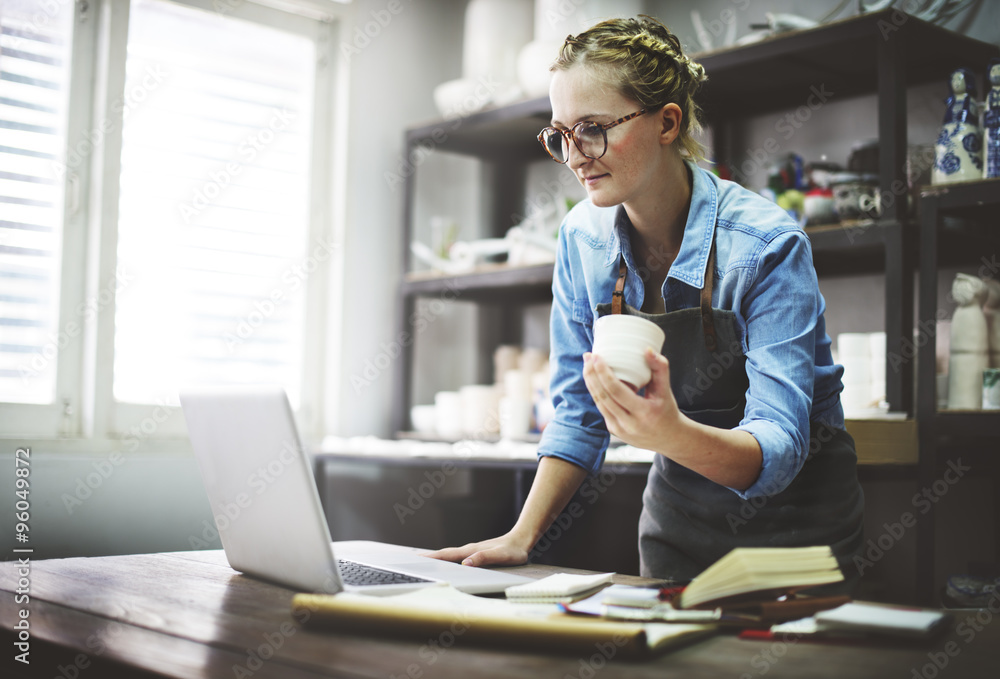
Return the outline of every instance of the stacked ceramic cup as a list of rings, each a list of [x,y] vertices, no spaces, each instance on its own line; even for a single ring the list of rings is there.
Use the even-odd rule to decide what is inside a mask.
[[[838,362],[845,368],[842,380],[844,387],[840,397],[845,411],[858,411],[878,406],[885,397],[886,383],[885,379],[886,365],[886,337],[884,331],[873,333],[841,333],[837,336]]]

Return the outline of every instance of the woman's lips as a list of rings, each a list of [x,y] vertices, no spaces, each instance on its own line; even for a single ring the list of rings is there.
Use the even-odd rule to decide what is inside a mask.
[[[608,176],[606,172],[603,174],[599,174],[587,176],[583,177],[583,181],[586,186],[592,186],[598,182],[601,178]]]

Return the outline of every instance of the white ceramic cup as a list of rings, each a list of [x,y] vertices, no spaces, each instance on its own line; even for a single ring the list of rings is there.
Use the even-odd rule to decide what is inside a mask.
[[[497,413],[500,391],[495,385],[466,385],[459,390],[462,412],[462,429],[464,434],[468,436],[480,436],[499,432],[499,418]]]
[[[532,396],[532,375],[519,369],[508,371],[504,377],[504,395],[513,398],[518,398],[526,400],[530,400]]]
[[[459,438],[463,432],[463,421],[462,400],[458,391],[445,391],[435,394],[435,430],[439,436],[447,438]]]
[[[499,416],[500,434],[502,439],[518,439],[527,436],[531,428],[532,403],[528,398],[504,396],[499,400]]]
[[[597,319],[594,324],[594,341],[592,353],[599,356],[608,363],[616,377],[637,389],[644,387],[651,380],[651,370],[645,358],[645,348],[650,347],[657,355],[661,352],[665,337],[663,330],[653,322],[637,316],[618,314],[609,314]]]
[[[416,405],[411,408],[411,421],[414,431],[426,435],[433,435],[436,431],[436,405]]]

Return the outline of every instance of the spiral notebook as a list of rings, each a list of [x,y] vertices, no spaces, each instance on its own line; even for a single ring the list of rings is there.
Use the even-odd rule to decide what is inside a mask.
[[[508,600],[516,602],[533,603],[571,603],[590,596],[599,591],[611,583],[614,573],[607,573],[588,575],[558,573],[532,582],[506,588],[505,593]]]

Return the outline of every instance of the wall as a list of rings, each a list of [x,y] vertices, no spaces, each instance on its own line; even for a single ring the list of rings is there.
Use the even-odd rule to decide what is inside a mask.
[[[56,445],[37,442],[31,445],[30,468],[30,542],[26,545],[14,542],[14,521],[8,520],[0,540],[4,546],[4,558],[13,558],[12,549],[26,546],[33,548],[32,559],[186,550],[220,546],[212,521],[212,513],[193,458],[190,454],[127,454],[108,450],[98,454],[54,452]],[[13,483],[4,482],[4,492],[0,498],[1,515],[12,518],[14,506]],[[4,454],[0,459],[4,467],[4,480],[8,480],[7,470],[13,468],[12,456]]]
[[[400,234],[403,204],[403,185],[386,176],[400,176],[415,169],[404,155],[403,137],[405,128],[439,117],[431,96],[434,86],[461,76],[461,40],[465,3],[460,0],[446,0],[439,2],[402,2],[403,9],[371,43],[351,59],[350,128],[346,234],[346,259],[341,284],[345,300],[341,355],[341,375],[327,414],[328,430],[343,435],[389,435],[389,405],[392,394],[392,368],[371,371],[381,353],[391,355],[393,342],[397,342],[396,314],[402,244]],[[429,325],[428,339],[452,338],[470,330],[472,322],[457,308],[453,308]],[[442,210],[453,210],[462,190],[476,192],[476,184],[459,181],[467,166],[444,163],[445,187],[469,187],[449,190],[436,199]],[[387,5],[383,0],[364,0],[353,3],[357,25],[362,26]],[[450,349],[433,363],[438,366],[455,365],[454,351]],[[461,220],[472,207],[452,215]],[[417,162],[418,178],[425,167]],[[471,369],[468,358],[463,365]]]

